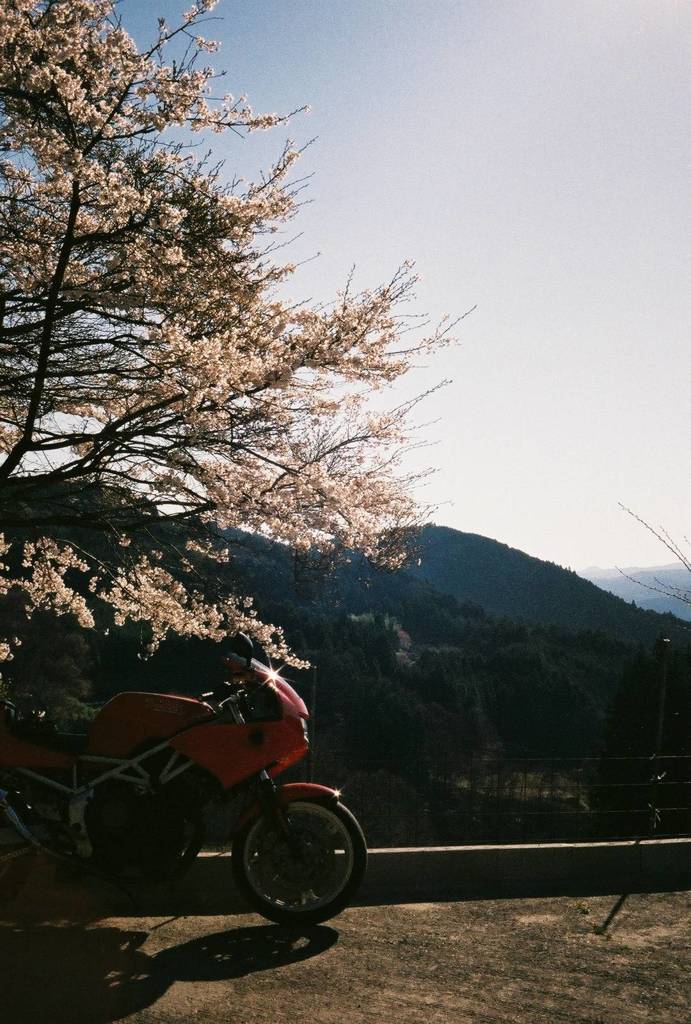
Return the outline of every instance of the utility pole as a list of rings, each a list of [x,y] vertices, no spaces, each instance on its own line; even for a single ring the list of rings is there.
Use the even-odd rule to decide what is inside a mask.
[[[664,735],[664,731],[667,689],[668,664],[671,642],[670,638],[661,636],[655,646],[655,651],[661,663],[658,699],[658,712],[655,745],[652,760],[652,787],[650,809],[650,833],[655,834],[660,821],[657,789],[665,774],[660,772],[658,766],[658,759],[661,751]]]
[[[655,746],[655,753],[657,757],[660,754],[664,735],[664,725],[666,705],[668,665],[668,657],[671,643],[670,639],[666,637],[661,637],[659,643],[657,651],[662,661],[658,703],[658,717]]]

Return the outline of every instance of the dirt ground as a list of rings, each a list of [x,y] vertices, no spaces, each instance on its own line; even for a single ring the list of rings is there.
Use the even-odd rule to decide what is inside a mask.
[[[487,900],[434,903],[388,903],[355,906],[327,924],[292,934],[249,913],[163,913],[161,907],[151,916],[102,916],[100,894],[72,883],[59,888],[60,900],[36,898],[42,886],[31,883],[23,899],[0,902],[0,1020],[5,1024],[81,1024],[197,1022],[204,1024],[273,1024],[391,1022],[405,1024],[509,1024],[638,1024],[691,1024],[691,893]]]

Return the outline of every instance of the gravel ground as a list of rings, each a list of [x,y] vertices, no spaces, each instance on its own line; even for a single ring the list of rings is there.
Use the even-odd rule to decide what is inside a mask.
[[[197,1022],[201,1024],[272,1024],[393,1022],[397,1024],[506,1024],[639,1024],[691,1024],[690,894],[681,892],[638,895],[573,897],[356,906],[324,925],[293,935],[249,913],[137,916],[102,916],[102,893],[73,883],[62,886],[60,900],[40,898],[41,884],[31,883],[22,898],[0,902],[0,1020],[5,1024],[81,1024]]]

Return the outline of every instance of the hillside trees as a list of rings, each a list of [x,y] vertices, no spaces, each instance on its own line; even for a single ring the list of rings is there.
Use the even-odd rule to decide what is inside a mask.
[[[7,0],[0,11],[0,361],[0,590],[20,594],[27,612],[40,608],[74,615],[86,628],[105,621],[145,623],[151,648],[173,629],[178,635],[218,638],[230,630],[247,627],[273,654],[288,655],[281,631],[258,621],[246,596],[212,590],[213,564],[227,558],[220,531],[241,528],[277,539],[300,551],[346,545],[393,565],[401,558],[397,539],[418,513],[400,472],[407,408],[374,414],[367,394],[395,380],[408,368],[413,351],[436,346],[446,337],[447,324],[408,349],[400,336],[411,323],[400,312],[415,282],[407,265],[385,284],[357,294],[349,284],[329,307],[293,304],[277,294],[295,268],[277,260],[276,232],[294,215],[300,183],[291,178],[298,152],[288,143],[269,173],[256,183],[235,182],[188,143],[213,133],[241,134],[274,127],[286,118],[253,112],[243,98],[217,97],[219,77],[201,61],[212,46],[197,33],[213,2],[198,0],[174,29],[161,20],[153,45],[140,51],[122,27],[109,0]],[[11,657],[11,636],[4,636],[0,654]],[[166,64],[169,46],[178,55]]]
[[[658,645],[653,652],[640,651],[625,668],[612,702],[608,718],[604,751],[610,756],[627,757],[650,757],[656,753],[685,755],[691,753],[691,647],[672,651],[663,659]]]

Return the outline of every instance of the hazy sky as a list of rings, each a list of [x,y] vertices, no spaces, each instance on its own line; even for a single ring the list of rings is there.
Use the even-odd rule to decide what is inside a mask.
[[[617,507],[621,501],[680,538],[691,529],[689,292],[691,131],[691,3],[684,0],[410,0],[222,0],[204,34],[223,42],[212,63],[228,70],[225,88],[246,93],[256,109],[287,111],[308,102],[312,111],[293,120],[288,133],[299,143],[318,137],[302,159],[301,172],[313,175],[306,206],[292,227],[304,234],[287,253],[292,260],[322,254],[300,270],[291,287],[296,297],[329,298],[355,262],[360,285],[377,284],[405,258],[415,259],[420,274],[419,309],[435,317],[478,307],[460,328],[460,344],[416,370],[394,396],[411,395],[449,376],[454,382],[430,401],[421,418],[435,421],[424,433],[436,445],[415,456],[415,465],[434,464],[439,470],[424,491],[425,499],[440,505],[434,520],[491,537],[570,567],[669,563],[668,552]],[[215,144],[229,171],[251,174],[278,154],[287,131],[281,129],[242,141],[230,136]],[[159,12],[174,17],[178,3],[125,0],[120,9],[137,39],[149,38]]]

